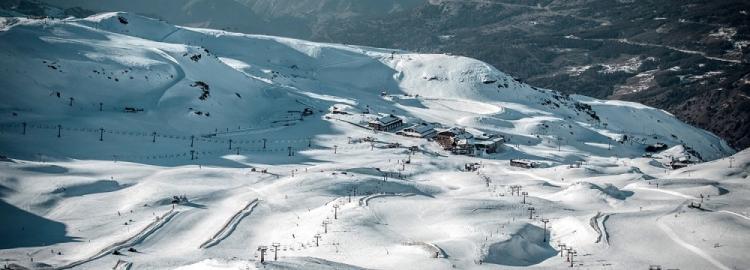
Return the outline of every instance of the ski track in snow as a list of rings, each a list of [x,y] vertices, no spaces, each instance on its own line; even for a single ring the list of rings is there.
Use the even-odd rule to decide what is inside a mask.
[[[590,220],[589,225],[595,230],[598,235],[596,241],[595,239],[595,243],[599,243],[603,241],[604,243],[609,244],[606,229],[604,225],[605,220],[608,218],[609,214],[602,214],[601,212],[597,212],[597,214],[590,218]]]
[[[180,212],[171,209],[132,237],[122,241],[113,244],[103,249],[98,253],[88,258],[77,261],[75,261],[63,266],[54,269],[70,269],[98,259],[110,254],[115,251],[131,247],[136,245],[152,234],[156,232]]]
[[[666,225],[661,222],[657,219],[656,222],[660,229],[671,239],[676,243],[708,261],[719,269],[726,270],[732,270],[699,248],[689,244],[678,237],[676,233],[670,228]]]
[[[243,208],[230,218],[212,237],[202,244],[201,243],[200,248],[209,248],[216,245],[231,234],[235,230],[237,226],[243,218],[251,214],[254,209],[258,204],[260,200],[256,199],[250,202]]]
[[[176,59],[166,52],[160,49],[154,49],[155,52],[163,57],[171,64],[177,73],[177,75],[166,85],[154,90],[160,92],[159,99],[157,99],[157,103],[155,108],[158,108],[158,104],[161,100],[161,99],[167,91],[185,79],[186,75],[182,67]]]
[[[717,212],[720,212],[725,213],[737,216],[738,217],[742,218],[746,220],[750,220],[750,217],[731,211],[727,210],[721,210]]]
[[[376,198],[391,197],[407,197],[414,196],[417,194],[411,193],[402,193],[386,194],[380,193],[382,194],[377,194],[369,195],[359,199],[359,205],[364,206],[369,206],[369,201]]]

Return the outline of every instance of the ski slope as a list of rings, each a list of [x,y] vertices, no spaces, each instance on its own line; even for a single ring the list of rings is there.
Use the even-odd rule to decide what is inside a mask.
[[[11,221],[0,225],[0,263],[32,269],[250,269],[504,269],[511,268],[568,269],[561,244],[575,249],[574,266],[589,269],[635,269],[654,265],[684,269],[741,268],[749,264],[748,178],[749,151],[736,152],[717,136],[677,120],[669,113],[636,103],[601,100],[532,87],[480,61],[459,56],[428,54],[173,26],[165,22],[128,13],[104,13],[81,19],[36,19],[3,17],[0,21],[0,81],[4,97],[0,102],[0,154],[6,157],[0,164],[0,218]],[[428,122],[445,127],[461,127],[474,134],[497,134],[507,138],[499,153],[470,156],[452,155],[433,141],[369,130],[366,122],[390,113],[410,124]],[[674,171],[663,165],[673,158],[687,158],[698,163]],[[509,166],[509,159],[530,159],[541,166],[532,170]],[[646,146],[662,142],[670,148],[646,158]],[[478,172],[463,172],[465,163],[481,163]],[[267,246],[266,264],[261,264],[259,246]],[[517,185],[527,196],[510,192]]]

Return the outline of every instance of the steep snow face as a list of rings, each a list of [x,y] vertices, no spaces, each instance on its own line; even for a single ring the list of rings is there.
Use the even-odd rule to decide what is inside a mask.
[[[7,116],[2,123],[39,122],[46,124],[112,129],[116,126],[127,126],[129,130],[204,134],[213,131],[249,128],[260,129],[290,125],[289,111],[298,111],[307,105],[323,112],[335,104],[351,106],[352,114],[364,111],[398,114],[411,122],[430,121],[505,134],[515,144],[554,147],[558,144],[580,150],[580,154],[595,152],[605,155],[612,144],[619,154],[639,156],[646,144],[658,142],[689,146],[708,161],[734,152],[724,142],[713,135],[680,122],[666,112],[638,104],[616,101],[603,101],[580,96],[570,96],[524,84],[480,61],[459,56],[414,54],[402,51],[310,42],[278,37],[246,35],[214,30],[178,27],[156,20],[125,13],[104,13],[84,19],[50,20],[20,20],[1,33],[2,65],[5,70],[0,78],[6,97],[0,105]],[[299,138],[331,133],[328,128],[317,128]],[[137,113],[123,113],[126,108],[137,109]]]

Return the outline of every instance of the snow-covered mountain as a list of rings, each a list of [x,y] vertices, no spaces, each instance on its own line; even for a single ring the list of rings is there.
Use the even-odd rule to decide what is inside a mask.
[[[323,43],[178,26],[128,13],[103,13],[83,19],[36,19],[3,17],[0,21],[0,114],[0,152],[12,162],[2,164],[0,186],[3,216],[19,220],[3,228],[0,256],[17,265],[44,268],[48,266],[93,269],[107,268],[168,269],[250,268],[258,258],[257,246],[280,242],[282,260],[271,267],[319,268],[479,268],[497,266],[566,267],[546,238],[575,247],[588,265],[596,265],[595,257],[625,268],[658,263],[723,267],[747,262],[734,252],[700,252],[694,259],[678,260],[696,249],[692,240],[680,240],[687,232],[675,232],[670,212],[687,208],[682,201],[706,194],[718,195],[717,203],[735,199],[745,208],[746,185],[737,182],[747,177],[747,151],[739,153],[727,179],[718,179],[713,172],[735,151],[713,134],[683,123],[667,112],[635,103],[571,96],[521,83],[486,63],[465,57]],[[470,156],[451,155],[435,142],[367,129],[368,122],[389,114],[404,120],[408,125],[425,123],[446,128],[462,128],[477,137],[490,134],[506,138],[499,153]],[[673,240],[690,251],[672,250],[662,259],[646,254],[635,260],[625,251],[642,243],[620,240],[633,234],[630,222],[652,222],[640,237]],[[713,162],[670,171],[663,165],[678,155]],[[508,187],[521,184],[538,213],[527,218],[527,199],[509,193]],[[541,168],[526,170],[508,167],[508,159],[529,159]],[[671,181],[696,171],[699,165],[710,168],[700,180]],[[658,143],[669,150],[652,159],[643,157],[648,147]],[[734,233],[747,223],[717,219],[710,223],[731,226]],[[477,174],[457,171],[473,161],[483,164]],[[710,205],[735,214],[735,203]],[[721,190],[733,185],[740,190],[727,197]],[[653,191],[652,182],[669,186],[664,192]],[[689,222],[699,222],[701,213],[689,213]],[[749,237],[719,240],[734,245]],[[324,234],[322,248],[316,242],[318,233]],[[602,240],[613,249],[601,252]],[[323,221],[332,228],[319,232]],[[605,221],[615,229],[603,232]]]
[[[178,27],[156,20],[124,13],[106,13],[84,19],[50,20],[5,19],[2,34],[2,65],[5,71],[1,79],[6,93],[2,105],[5,124],[26,122],[41,125],[144,132],[161,134],[204,135],[218,131],[275,128],[283,120],[290,123],[289,112],[310,106],[321,112],[338,105],[356,114],[366,111],[397,114],[412,123],[438,122],[446,126],[458,126],[503,134],[513,143],[534,146],[556,146],[559,140],[566,147],[578,150],[578,158],[602,150],[627,156],[642,155],[645,145],[660,142],[672,145],[682,144],[693,149],[705,160],[712,160],[733,153],[722,140],[706,132],[682,123],[666,112],[634,103],[597,100],[581,96],[569,96],[523,84],[490,66],[477,60],[447,55],[422,55],[399,51],[330,44],[322,44],[275,37],[246,35],[213,30]],[[288,128],[294,132],[281,132],[283,137],[299,138],[329,134],[335,132],[330,120],[317,118]],[[38,144],[41,149],[31,149],[27,146],[5,151],[35,153],[41,150],[54,151],[64,147],[51,140],[48,145]],[[144,112],[126,113],[124,108],[136,108]],[[608,144],[616,150],[606,150]]]

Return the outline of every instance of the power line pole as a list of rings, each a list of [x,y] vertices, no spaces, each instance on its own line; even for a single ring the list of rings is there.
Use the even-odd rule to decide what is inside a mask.
[[[559,249],[560,247],[560,252],[561,258],[564,257],[564,253],[566,246],[565,244],[559,244],[557,245]]]
[[[229,141],[229,150],[233,149],[232,148],[232,139],[229,139],[228,143]]]
[[[511,191],[511,195],[515,194],[520,195],[520,191],[522,187],[523,186],[517,185],[512,185],[511,187],[510,185]]]
[[[192,135],[191,136],[191,141],[190,146],[191,148],[194,147],[194,137],[196,136]]]
[[[577,252],[574,250],[569,252],[570,258],[570,267],[573,267],[574,265],[574,257],[576,256]]]
[[[273,248],[274,246],[274,261],[277,261],[278,257],[278,249],[280,245],[280,243],[275,243],[277,242],[273,243],[272,244]]]
[[[192,160],[196,159],[194,157],[195,150],[190,150],[191,156],[191,160]]]
[[[267,250],[268,249],[267,246],[259,246],[258,248],[258,252],[259,250],[261,255],[260,262],[263,263],[265,262],[265,253]]]
[[[729,159],[729,168],[732,168],[733,162],[735,159],[735,157],[734,156],[730,156]]]
[[[339,146],[335,145],[333,146],[334,148],[334,154],[338,153],[337,152],[337,147]]]
[[[57,137],[60,138],[61,136],[61,125],[57,125],[58,129],[58,132]]]
[[[549,221],[549,219],[541,219],[541,222],[545,223],[544,224],[544,235],[543,242],[547,242],[547,224]]]
[[[334,212],[334,219],[337,219],[337,211],[339,207],[339,205],[335,204],[334,206],[333,204]]]
[[[526,202],[525,202],[527,195],[528,197],[528,192],[523,192],[521,193],[523,197],[523,199],[522,204],[526,204]]]
[[[316,243],[316,247],[319,247],[319,241],[322,236],[318,233],[319,234],[315,234],[314,236]]]
[[[533,219],[533,214],[535,213],[535,209],[534,207],[530,207],[528,208],[529,214],[529,219]]]
[[[267,139],[265,138],[261,139],[263,140],[263,149],[266,149],[266,145]]]
[[[157,133],[156,132],[152,132],[153,140],[152,138],[152,143],[155,143],[155,141]]]
[[[103,111],[103,104],[101,101],[99,104],[99,111]]]
[[[103,141],[103,138],[104,128],[100,128],[100,141]]]
[[[327,233],[327,227],[329,223],[330,225],[330,221],[328,220],[324,220],[322,223],[322,224],[324,228],[324,233],[328,234]]]

